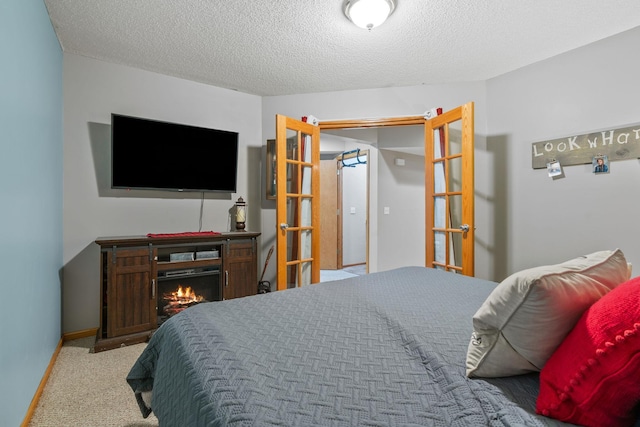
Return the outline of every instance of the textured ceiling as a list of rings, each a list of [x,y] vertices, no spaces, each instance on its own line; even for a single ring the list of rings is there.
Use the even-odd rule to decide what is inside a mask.
[[[387,22],[369,32],[356,27],[347,20],[342,11],[343,0],[126,0],[44,0],[64,52],[76,54],[262,96],[484,80],[579,47],[640,25],[640,0],[624,0],[608,2],[600,0],[397,0],[397,7]]]

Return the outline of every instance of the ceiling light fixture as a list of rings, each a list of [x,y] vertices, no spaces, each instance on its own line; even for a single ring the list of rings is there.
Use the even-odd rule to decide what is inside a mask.
[[[344,14],[357,26],[369,30],[382,24],[391,14],[395,8],[395,0],[346,0],[344,7]]]

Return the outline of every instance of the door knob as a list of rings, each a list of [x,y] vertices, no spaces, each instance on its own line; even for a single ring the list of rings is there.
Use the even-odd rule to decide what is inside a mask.
[[[286,223],[282,223],[281,222],[280,227],[282,230],[286,230],[288,228],[288,224]]]
[[[463,232],[468,232],[470,228],[468,224],[464,224],[459,227]]]

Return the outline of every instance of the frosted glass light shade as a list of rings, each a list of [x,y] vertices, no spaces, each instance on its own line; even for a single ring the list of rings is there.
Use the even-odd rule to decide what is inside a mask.
[[[394,10],[395,6],[394,0],[350,0],[345,3],[344,13],[353,23],[359,27],[370,30],[382,24]]]

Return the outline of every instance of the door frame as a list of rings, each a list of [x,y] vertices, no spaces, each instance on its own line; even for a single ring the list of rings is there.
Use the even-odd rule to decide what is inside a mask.
[[[344,167],[341,161],[344,153],[335,158],[337,162],[338,180],[337,192],[338,202],[338,246],[338,269],[344,269],[343,257],[344,255],[344,209],[343,205],[344,173],[343,174]],[[369,273],[369,242],[370,234],[369,224],[370,208],[370,149],[363,149],[359,151],[359,155],[363,155],[367,157],[366,165],[366,173],[365,194],[366,198],[365,217],[365,260],[366,272]],[[348,157],[355,157],[355,154]]]
[[[401,126],[421,125],[425,128],[424,143],[425,151],[429,141],[428,137],[433,133],[428,131],[434,119],[430,119],[424,116],[406,116],[404,117],[361,119],[338,120],[326,121],[318,121],[316,124],[318,133],[312,132],[317,136],[319,145],[320,136],[322,131],[331,130],[386,127]],[[465,186],[472,191],[471,197],[473,200],[473,138],[474,134],[473,111],[473,101],[444,113],[444,115],[448,115],[455,110],[461,110],[463,113],[462,125],[463,145],[467,142],[464,141],[465,135],[471,142],[471,146],[472,154],[470,158],[463,160],[463,164],[470,165],[470,173],[463,168],[463,174],[467,173],[466,179],[471,181],[471,187]],[[463,274],[473,275],[474,255],[473,257],[474,233],[474,218],[470,220],[472,233],[467,233],[471,243],[471,250],[469,256],[463,263],[464,265],[471,266],[470,273],[466,272],[464,268],[461,272]],[[286,264],[286,255],[281,255],[282,249],[278,244],[278,263],[277,274],[278,290],[282,289],[281,287],[284,282],[281,278],[285,272],[280,269],[281,264]],[[429,199],[433,198],[433,189],[428,191],[427,172],[433,168],[425,167],[425,194],[426,216],[429,216],[430,203]],[[285,147],[285,143],[281,144],[277,141],[277,158],[286,158]],[[289,119],[288,117],[276,115],[277,124],[276,128],[286,128],[283,121]],[[313,277],[311,283],[315,283],[319,282],[319,268],[314,267]],[[433,226],[430,230],[427,223],[427,228],[425,231],[425,244],[429,246],[429,233],[433,234]],[[277,209],[276,229],[278,229],[279,213],[281,211],[280,204],[284,204],[278,196]],[[367,220],[367,267],[369,267],[369,225]],[[284,183],[277,182],[278,189],[277,193],[285,193]],[[433,260],[429,258],[429,251],[425,258],[425,265],[428,266],[432,264]],[[317,165],[313,160],[313,164],[314,169],[319,168],[319,150],[318,148]],[[278,231],[277,239],[280,243],[282,237]],[[471,207],[471,213],[473,216],[473,207]],[[320,236],[315,236],[314,241]],[[461,209],[465,210],[464,205]],[[426,156],[424,161],[427,162]]]
[[[354,119],[340,120],[319,121],[320,135],[322,140],[322,132],[329,130],[340,130],[409,126],[413,126],[417,125],[424,126],[426,120],[424,116],[405,116],[403,117]],[[370,181],[371,177],[371,168],[370,163],[371,157],[371,153],[369,149],[365,149],[367,156],[367,178],[366,189],[367,195],[366,208],[367,212],[366,225],[366,272],[370,273],[370,221],[371,185]],[[339,233],[338,238],[342,239],[342,218],[338,218]],[[341,252],[338,268],[343,268],[342,257]],[[339,188],[341,185],[342,176],[339,176],[338,183]],[[339,190],[340,203],[342,199],[341,187]],[[342,215],[342,206],[340,206],[340,211]]]
[[[424,126],[424,145],[425,151],[433,133],[428,131],[434,118],[428,118],[424,116],[410,116],[386,118],[351,119],[343,120],[319,121],[320,134],[325,130],[353,129],[419,125]],[[475,197],[473,191],[474,186],[473,181],[474,168],[473,164],[474,108],[473,101],[443,113],[438,122],[444,123],[450,115],[462,114],[463,138],[470,138],[472,155],[463,162],[469,167],[470,171],[465,172],[465,188],[471,188],[471,198]],[[474,239],[474,217],[471,221],[471,233],[465,233],[471,243],[471,250],[469,254],[463,256],[463,274],[474,276],[474,255],[473,251]],[[433,175],[433,168],[426,167],[425,172],[425,220],[433,216],[428,209],[433,209],[431,192],[427,191],[428,172],[431,171],[431,179]],[[433,232],[433,226],[426,225],[425,233],[425,245],[429,246],[429,234]],[[434,254],[428,250],[425,257],[425,266],[432,265],[433,259],[428,258]],[[368,252],[369,242],[367,241],[367,267],[369,266],[369,256]],[[471,216],[475,215],[471,204]],[[369,237],[369,229],[367,224],[367,240]],[[425,157],[425,164],[428,158]]]
[[[332,212],[323,207],[321,211],[321,224],[324,224],[325,228],[321,228],[321,270],[342,270],[345,266],[343,261],[344,251],[344,216],[343,205],[344,173],[345,167],[342,163],[343,156],[346,160],[354,157],[358,154],[348,151],[340,153],[333,154],[331,158],[321,159],[321,200],[325,203],[327,197],[332,198],[334,204]],[[369,246],[370,186],[370,148],[360,148],[358,156],[366,156],[367,160],[364,166],[366,170],[366,179],[364,191],[366,200],[365,207],[365,257],[366,273],[369,271]],[[326,219],[330,214],[334,224],[329,224],[330,228],[329,232],[326,231]],[[329,170],[323,168],[330,168],[332,177],[324,178],[324,174],[328,174]],[[331,261],[327,262],[326,257],[332,257]]]

